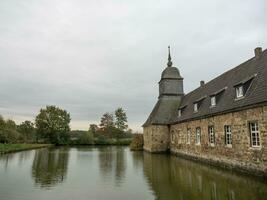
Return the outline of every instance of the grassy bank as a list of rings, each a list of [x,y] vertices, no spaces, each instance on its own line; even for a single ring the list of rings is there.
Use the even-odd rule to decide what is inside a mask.
[[[50,144],[0,144],[0,154],[15,152],[20,151],[28,150],[33,149],[47,147],[52,145]]]
[[[68,144],[71,145],[130,145],[132,138],[123,138],[117,139],[113,138],[97,137],[98,138],[94,138],[82,140],[73,140]]]

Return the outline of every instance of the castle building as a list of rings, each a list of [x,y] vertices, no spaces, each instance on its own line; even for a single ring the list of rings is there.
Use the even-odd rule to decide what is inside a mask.
[[[155,153],[169,151],[177,155],[226,167],[233,168],[262,175],[267,176],[267,50],[263,50],[259,47],[254,50],[255,56],[243,63],[215,78],[207,83],[201,82],[199,87],[188,94],[184,94],[183,87],[183,79],[178,69],[174,67],[171,60],[170,49],[167,66],[163,71],[159,83],[159,95],[158,100],[151,113],[143,126],[144,150]]]

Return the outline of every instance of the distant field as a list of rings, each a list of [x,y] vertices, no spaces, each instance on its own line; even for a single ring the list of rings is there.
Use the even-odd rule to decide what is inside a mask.
[[[13,152],[27,150],[32,149],[46,147],[51,145],[49,144],[0,144],[0,154],[8,153]]]

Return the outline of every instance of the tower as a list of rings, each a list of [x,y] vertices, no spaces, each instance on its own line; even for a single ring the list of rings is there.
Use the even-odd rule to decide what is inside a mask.
[[[170,138],[169,128],[173,115],[178,108],[184,95],[183,86],[183,79],[180,74],[179,70],[175,67],[173,67],[170,51],[170,47],[168,47],[168,58],[167,67],[162,71],[161,78],[159,82],[159,93],[158,100],[151,113],[146,121],[143,126],[144,140],[144,149],[151,152],[163,152],[169,150],[169,144]]]

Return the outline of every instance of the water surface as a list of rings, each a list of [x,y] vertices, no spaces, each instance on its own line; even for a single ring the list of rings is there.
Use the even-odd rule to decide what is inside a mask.
[[[0,200],[45,200],[49,199],[58,200],[82,200],[95,199],[99,200],[106,199],[113,200],[122,199],[137,200],[135,199],[146,200],[154,199],[167,200],[174,200],[181,199],[188,200],[195,199],[199,200],[204,199],[243,199],[267,199],[267,181],[249,176],[234,173],[216,168],[177,158],[178,157],[161,154],[151,154],[143,152],[132,152],[126,147],[105,146],[107,147],[52,148],[41,149],[9,154],[0,156]]]

